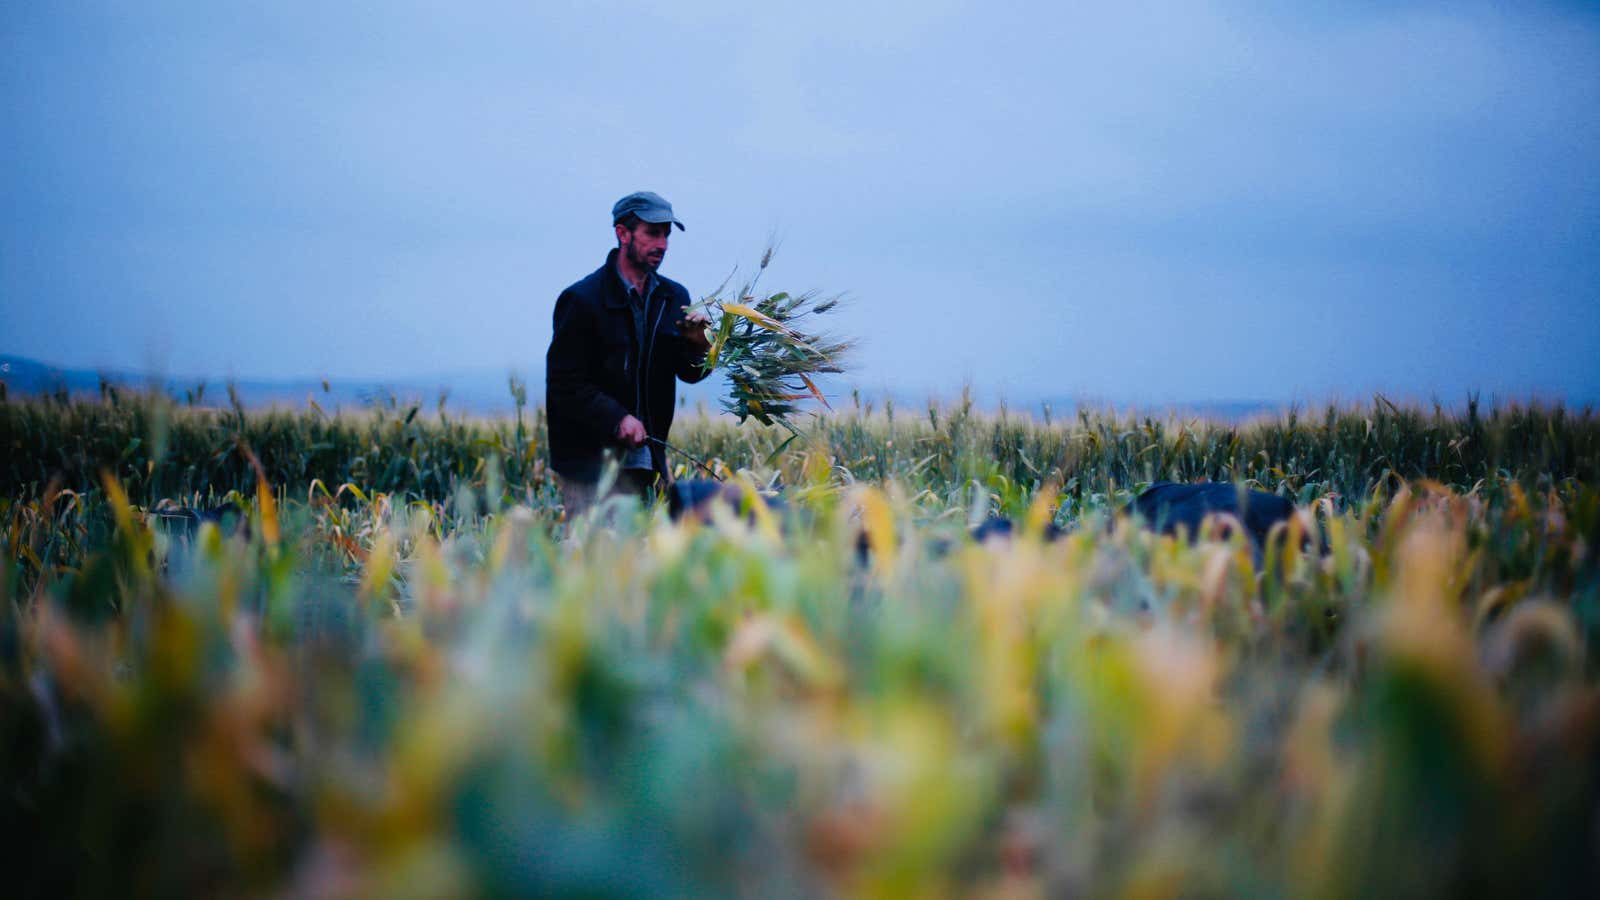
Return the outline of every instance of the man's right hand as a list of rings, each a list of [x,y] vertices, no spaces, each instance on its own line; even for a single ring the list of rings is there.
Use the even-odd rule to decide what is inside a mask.
[[[647,433],[644,425],[639,419],[631,415],[626,415],[619,424],[616,431],[616,437],[631,446],[639,446],[646,441]]]

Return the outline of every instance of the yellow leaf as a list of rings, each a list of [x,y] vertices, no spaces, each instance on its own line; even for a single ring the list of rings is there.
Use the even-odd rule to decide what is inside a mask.
[[[721,350],[731,334],[731,330],[734,320],[730,317],[724,316],[720,323],[716,334],[708,351],[704,367],[708,371],[714,369]]]
[[[384,532],[377,540],[367,559],[359,592],[363,597],[376,598],[387,592],[388,587],[395,563],[395,543],[390,533]]]
[[[873,557],[874,568],[885,573],[893,570],[897,545],[894,518],[888,501],[882,492],[872,487],[866,487],[859,492],[858,499],[861,511],[861,520]]]
[[[748,320],[771,330],[787,333],[788,329],[780,323],[750,307],[740,304],[725,304],[721,307],[724,312],[740,316]]]
[[[131,506],[127,494],[117,479],[109,471],[102,471],[102,482],[107,494],[108,499],[113,509],[114,517],[119,529],[125,533],[131,535],[136,533]]]
[[[276,546],[279,541],[280,535],[275,496],[271,487],[264,478],[258,478],[257,491],[257,500],[261,515],[262,528],[263,536],[268,546]]]
[[[825,408],[831,409],[831,406],[823,395],[814,383],[809,377],[802,373],[800,377],[817,400],[823,404]]]

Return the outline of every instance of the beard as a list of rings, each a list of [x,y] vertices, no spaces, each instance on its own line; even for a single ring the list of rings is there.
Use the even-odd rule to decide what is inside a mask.
[[[632,265],[648,272],[656,272],[664,256],[664,250],[657,256],[640,250],[635,243],[630,242],[626,248],[627,258]]]

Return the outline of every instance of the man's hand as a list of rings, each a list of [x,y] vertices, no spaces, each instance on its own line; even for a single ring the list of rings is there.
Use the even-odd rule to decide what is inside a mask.
[[[680,326],[680,331],[688,341],[692,349],[698,353],[704,353],[708,351],[710,346],[710,340],[707,334],[707,328],[710,324],[710,320],[703,310],[687,310]]]
[[[616,431],[616,437],[631,446],[637,447],[646,441],[647,433],[644,425],[639,419],[631,415],[626,415],[619,424]]]

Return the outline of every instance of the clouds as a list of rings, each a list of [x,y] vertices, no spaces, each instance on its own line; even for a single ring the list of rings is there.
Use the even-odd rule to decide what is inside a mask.
[[[1243,4],[989,5],[943,2],[903,9],[836,2],[768,10],[733,4],[280,5],[227,12],[205,5],[8,10],[1,31],[9,172],[0,186],[0,286],[7,308],[7,350],[70,364],[143,364],[162,351],[212,372],[357,375],[512,365],[538,370],[554,291],[595,266],[608,245],[604,210],[623,192],[650,187],[674,200],[691,229],[676,239],[666,269],[696,290],[709,289],[778,227],[786,238],[771,283],[850,289],[858,298],[845,322],[867,340],[862,377],[904,391],[948,387],[968,375],[981,386],[1152,399],[1482,389],[1600,396],[1600,378],[1588,363],[1600,341],[1600,267],[1589,248],[1600,235],[1600,29],[1582,8],[1409,4],[1288,15]],[[1266,355],[1239,366],[1228,347],[1249,343]]]

